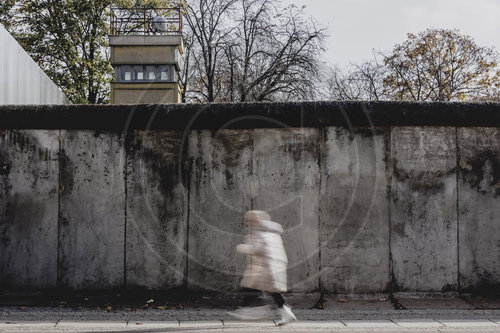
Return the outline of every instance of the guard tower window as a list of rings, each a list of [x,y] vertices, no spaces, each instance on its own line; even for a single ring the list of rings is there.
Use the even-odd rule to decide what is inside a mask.
[[[116,80],[118,82],[175,82],[175,73],[173,65],[118,65],[120,66],[115,66]]]
[[[165,80],[169,80],[170,78],[170,73],[169,66],[158,66],[159,68],[159,79],[163,81]]]
[[[156,74],[156,66],[146,66],[146,76],[147,80],[156,80],[157,75]]]
[[[120,66],[120,68],[116,70],[117,76],[117,81],[131,81],[132,79],[132,71],[131,66],[125,65],[124,66]]]
[[[144,66],[135,66],[133,67],[134,73],[134,79],[138,81],[141,81],[145,79]]]

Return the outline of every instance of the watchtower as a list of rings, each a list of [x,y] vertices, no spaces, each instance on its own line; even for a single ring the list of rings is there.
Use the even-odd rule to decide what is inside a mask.
[[[182,84],[179,79],[179,73],[181,65],[181,56],[183,52],[182,21],[181,9],[177,7],[161,8],[146,8],[142,7],[124,8],[112,7],[110,13],[110,28],[109,42],[111,49],[111,63],[115,71],[114,79],[111,84],[111,104],[181,103]]]

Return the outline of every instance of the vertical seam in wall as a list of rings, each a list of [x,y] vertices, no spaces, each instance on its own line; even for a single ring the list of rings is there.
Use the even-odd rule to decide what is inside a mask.
[[[456,247],[457,251],[457,287],[459,292],[459,296],[461,296],[462,290],[461,291],[460,274],[460,232],[459,209],[459,181],[460,161],[459,138],[458,131],[458,127],[455,127],[456,143],[456,210],[457,232],[457,237],[456,241],[457,241]]]
[[[190,158],[189,153],[189,136],[187,133],[186,145],[180,149],[186,149],[187,162],[181,160],[180,163],[182,163],[180,167],[184,170],[187,169],[187,202],[186,225],[186,235],[185,244],[186,262],[183,285],[186,290],[188,289],[189,285],[188,286],[189,274],[189,247],[190,225],[190,207],[191,177],[193,170],[193,163]],[[187,167],[186,168],[185,163],[187,163]]]
[[[123,262],[123,288],[126,289],[127,287],[127,236],[128,212],[127,208],[128,196],[128,160],[129,162],[128,153],[129,149],[128,144],[128,133],[126,133],[123,138],[124,152],[124,242],[123,255],[124,253]]]
[[[323,170],[323,155],[322,157],[324,146],[323,142],[325,139],[325,128],[319,127],[319,138],[317,148],[317,155],[318,167],[320,178],[319,176],[318,197],[318,261],[318,266],[319,270],[318,279],[318,288],[320,292],[323,292],[322,279],[322,252],[321,231],[321,227],[322,205],[321,207],[322,199],[321,201],[322,180],[324,175]]]
[[[60,228],[61,200],[61,185],[62,187],[61,178],[61,162],[62,132],[63,131],[59,130],[58,139],[58,178],[57,191],[58,195],[57,200],[57,243],[56,266],[56,286],[59,287],[61,286],[61,274],[60,259],[61,245],[60,234],[61,236]]]
[[[252,130],[251,139],[251,155],[249,167],[249,171],[250,179],[254,176],[255,150],[255,142],[254,138],[256,134],[254,129]],[[250,194],[250,210],[254,210],[255,202],[253,191],[249,188],[247,189]],[[245,204],[245,202],[242,203]]]
[[[389,291],[391,295],[393,295],[394,289],[394,274],[393,269],[392,246],[392,226],[391,209],[392,187],[392,127],[390,127],[386,133],[386,149],[385,153],[386,161],[386,172],[387,182],[386,189],[388,213],[388,220],[389,230],[388,237],[389,259]]]
[[[186,254],[186,259],[185,278],[185,282],[184,282],[186,289],[188,289],[189,271],[189,249],[190,227],[190,199],[191,183],[191,179],[192,163],[188,163],[188,175],[187,198],[187,204],[186,227],[186,238],[185,242]]]

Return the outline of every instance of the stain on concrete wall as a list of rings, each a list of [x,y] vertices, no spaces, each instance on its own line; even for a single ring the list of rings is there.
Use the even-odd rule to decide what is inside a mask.
[[[325,130],[324,137],[321,141],[324,148],[321,159],[322,172],[321,181],[321,222],[320,227],[321,261],[321,286],[323,291],[341,293],[381,292],[387,290],[390,280],[389,251],[389,216],[386,191],[387,186],[385,154],[387,149],[385,137],[389,134],[384,129],[363,131],[330,127]]]
[[[268,210],[274,221],[282,224],[285,230],[283,239],[289,260],[289,279],[288,284],[290,291],[312,291],[318,288],[319,257],[318,248],[318,209],[319,169],[317,161],[318,129],[257,129],[241,131],[229,130],[192,132],[189,153],[192,164],[189,229],[189,286],[221,290],[237,290],[246,261],[245,255],[236,253],[235,248],[244,238],[243,215],[248,209]]]
[[[252,209],[267,210],[273,220],[281,224],[285,231],[282,236],[288,259],[288,287],[290,292],[306,292],[318,290],[319,284],[319,249],[318,245],[319,207],[319,194],[320,176],[318,159],[319,143],[319,130],[311,128],[282,129],[257,129],[252,131],[253,143],[253,157],[251,163],[251,173],[250,184]]]
[[[22,130],[0,131],[0,287],[9,290],[21,288],[26,289],[48,288],[56,286],[57,278],[57,246],[58,182],[58,167],[59,131],[55,130],[28,131]]]
[[[396,127],[391,130],[391,152],[392,186],[390,205],[391,231],[391,252],[393,264],[393,277],[396,290],[444,291],[457,289],[458,268],[457,255],[457,217],[456,162],[457,158],[455,129],[450,127]]]
[[[244,212],[251,209],[252,189],[251,177],[252,173],[253,145],[253,136],[251,130],[222,130],[218,131],[203,130],[190,132],[188,153],[190,165],[189,229],[188,256],[188,287],[193,289],[238,290],[241,276],[246,262],[244,257],[235,251],[236,245],[242,242],[244,233],[243,216]]]
[[[188,194],[184,169],[185,152],[183,152],[183,133],[170,131],[164,132],[158,132],[136,131],[128,147],[127,158],[127,200],[126,253],[126,283],[128,288],[167,289],[177,287],[182,287],[185,281],[187,261],[187,212]]]
[[[76,289],[101,289],[122,287],[124,283],[124,258],[125,190],[124,169],[125,161],[124,142],[120,135],[111,133],[101,134],[90,131],[76,131],[62,130],[61,134],[60,151],[60,170],[59,235],[59,255],[58,286]]]
[[[488,292],[492,289],[500,290],[500,225],[499,221],[500,211],[500,130],[496,128],[458,128],[457,132],[459,153],[458,201],[459,213],[459,255],[460,279],[461,289],[470,290],[478,289],[484,292]]]

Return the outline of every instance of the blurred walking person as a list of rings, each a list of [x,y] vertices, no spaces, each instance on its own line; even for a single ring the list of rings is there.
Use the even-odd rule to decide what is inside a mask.
[[[252,210],[245,213],[244,217],[247,233],[243,244],[239,244],[236,248],[237,252],[247,255],[247,266],[244,272],[242,280],[240,284],[245,293],[244,307],[229,314],[241,320],[257,320],[265,318],[269,313],[269,306],[250,306],[256,304],[263,291],[270,294],[279,308],[281,319],[277,324],[281,326],[293,321],[297,320],[292,311],[290,306],[286,304],[282,294],[287,291],[287,265],[288,261],[281,237],[283,230],[281,225],[271,220],[270,215],[263,211]]]

